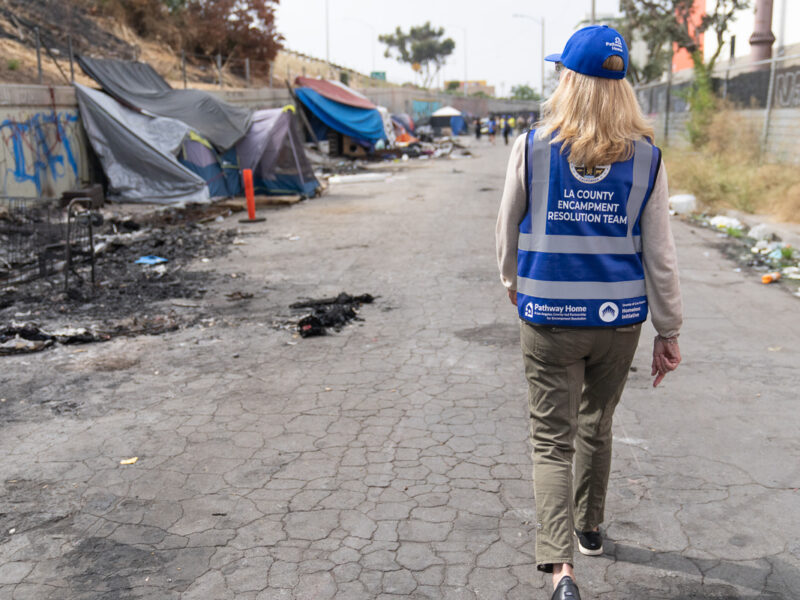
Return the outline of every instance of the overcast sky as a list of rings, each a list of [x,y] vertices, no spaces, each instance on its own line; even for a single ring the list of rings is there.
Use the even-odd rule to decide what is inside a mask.
[[[383,56],[385,47],[377,41],[377,35],[393,32],[398,25],[406,30],[413,25],[420,25],[427,21],[444,28],[447,36],[456,41],[456,48],[443,69],[442,81],[452,79],[463,80],[465,64],[464,39],[466,34],[466,55],[467,77],[471,80],[484,80],[495,86],[498,94],[508,94],[511,86],[526,83],[538,90],[540,85],[541,61],[540,25],[532,20],[512,17],[516,12],[545,19],[546,54],[558,52],[582,19],[588,18],[592,0],[493,0],[489,2],[473,0],[327,0],[329,7],[331,61],[365,73],[375,70],[386,71],[388,80],[398,83],[413,81],[414,74],[411,69]],[[287,48],[322,58],[326,56],[325,0],[281,0],[277,12],[277,29],[284,35]],[[596,0],[597,17],[617,14],[619,0]],[[547,62],[546,72],[554,67]]]

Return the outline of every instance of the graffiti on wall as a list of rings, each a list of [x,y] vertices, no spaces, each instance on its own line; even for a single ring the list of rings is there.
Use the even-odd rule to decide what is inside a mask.
[[[775,81],[775,100],[776,106],[784,108],[796,107],[800,107],[800,69],[793,71],[787,71],[777,74]]]
[[[48,197],[59,195],[61,191],[75,187],[79,181],[80,141],[80,123],[77,109],[60,112],[48,111],[26,115],[22,118],[10,116],[6,118],[0,117],[0,175],[2,186],[2,194],[7,196]]]
[[[416,120],[431,116],[435,111],[442,107],[442,103],[440,101],[426,100],[418,100],[414,99],[412,102],[412,118]]]

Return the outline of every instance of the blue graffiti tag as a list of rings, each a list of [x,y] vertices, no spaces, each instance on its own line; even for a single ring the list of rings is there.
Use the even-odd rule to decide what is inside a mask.
[[[42,195],[42,176],[49,174],[54,181],[65,176],[65,158],[74,176],[78,175],[78,166],[64,125],[77,123],[79,117],[77,112],[63,112],[57,115],[51,112],[46,113],[37,113],[24,122],[7,119],[0,124],[0,134],[6,143],[10,138],[14,162],[13,168],[7,168],[4,180],[4,193],[9,173],[17,183],[31,183],[36,187],[37,195]],[[47,131],[55,128],[56,143],[48,143]],[[26,147],[31,155],[30,164],[26,154]]]

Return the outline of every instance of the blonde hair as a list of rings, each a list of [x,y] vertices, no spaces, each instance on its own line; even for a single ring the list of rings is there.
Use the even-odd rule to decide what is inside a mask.
[[[644,138],[654,141],[654,131],[643,115],[631,85],[624,79],[614,79],[586,76],[566,68],[554,93],[542,106],[541,120],[536,124],[537,131],[546,136],[557,132],[551,143],[563,142],[561,152],[568,152],[570,162],[590,168],[630,159],[633,154],[634,141]],[[602,64],[605,69],[622,71],[624,67],[621,57],[611,56]]]

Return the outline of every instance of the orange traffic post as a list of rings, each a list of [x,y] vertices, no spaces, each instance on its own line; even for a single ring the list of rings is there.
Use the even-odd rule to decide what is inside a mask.
[[[245,192],[248,215],[248,219],[241,219],[240,222],[245,223],[253,223],[265,221],[265,218],[256,218],[255,200],[254,196],[253,175],[251,169],[243,169],[242,173]]]

